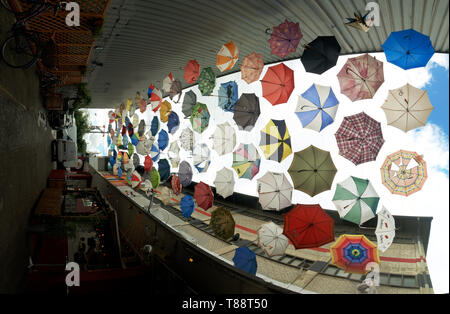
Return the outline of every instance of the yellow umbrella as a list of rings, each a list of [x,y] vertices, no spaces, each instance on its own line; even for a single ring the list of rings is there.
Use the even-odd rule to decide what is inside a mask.
[[[172,113],[172,107],[170,103],[166,100],[163,102],[162,103],[160,109],[160,120],[163,122],[168,122],[169,115]]]

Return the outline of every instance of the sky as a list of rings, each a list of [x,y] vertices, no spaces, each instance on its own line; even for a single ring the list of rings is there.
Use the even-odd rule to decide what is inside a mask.
[[[280,163],[266,159],[258,146],[260,139],[260,131],[270,119],[284,120],[291,135],[292,151],[296,152],[304,149],[311,145],[329,151],[338,170],[331,189],[312,197],[294,189],[292,203],[314,204],[319,203],[323,208],[335,210],[335,205],[331,201],[337,184],[350,176],[369,179],[380,197],[379,212],[384,205],[393,215],[420,216],[433,216],[427,256],[427,261],[435,293],[449,293],[449,180],[448,173],[449,163],[448,126],[449,94],[448,90],[449,72],[449,54],[435,54],[426,67],[406,71],[387,62],[383,53],[375,53],[371,55],[384,63],[384,73],[385,81],[372,99],[352,102],[344,95],[340,93],[340,87],[336,76],[348,58],[358,55],[340,57],[336,66],[321,75],[306,73],[299,59],[283,62],[295,72],[295,88],[287,103],[273,106],[262,96],[261,82],[248,84],[241,80],[239,72],[218,78],[212,94],[217,95],[220,84],[233,80],[238,84],[239,96],[243,93],[254,93],[259,97],[261,114],[252,131],[240,131],[232,118],[233,114],[224,112],[217,106],[218,98],[213,96],[202,96],[197,86],[184,90],[183,94],[191,89],[197,96],[197,101],[206,104],[211,115],[209,126],[202,134],[195,133],[195,143],[206,143],[211,148],[212,142],[210,138],[218,124],[228,121],[237,130],[237,143],[253,143],[257,148],[261,157],[260,172],[251,180],[239,179],[235,173],[235,191],[258,197],[256,189],[256,181],[268,171],[277,172],[284,172],[288,180],[293,183],[287,171],[293,159],[293,153]],[[339,155],[334,135],[339,127],[344,117],[363,112],[381,123],[385,142],[380,151],[376,160],[355,166],[352,162]],[[434,108],[426,126],[405,133],[397,128],[387,125],[384,111],[380,108],[386,99],[389,90],[401,87],[407,83],[427,91]],[[386,156],[401,149],[414,151],[423,156],[427,163],[428,171],[428,178],[422,190],[407,197],[392,194],[381,182],[380,168]],[[339,106],[334,122],[319,133],[303,127],[294,113],[299,96],[314,83],[331,87],[339,102]],[[194,168],[194,181],[213,185],[216,172],[224,167],[232,170],[232,154],[221,156],[211,149],[211,164],[207,172],[199,174]],[[106,155],[106,137],[91,134],[87,139],[88,150]],[[170,135],[170,142],[176,141],[185,127],[191,127],[188,119],[183,119],[184,115],[181,110],[182,98],[179,103],[171,102],[173,110],[179,115],[181,122],[180,128],[174,135]],[[91,122],[96,125],[107,124],[107,110],[88,110]],[[149,126],[154,114],[149,107],[143,114],[136,110],[137,116]],[[192,164],[192,158],[182,149],[180,155],[181,160],[186,160]],[[141,94],[146,95],[146,86],[139,87]],[[167,158],[168,148],[161,154],[161,158]],[[265,75],[268,66],[265,66],[260,79]],[[166,124],[162,124],[163,129],[168,130]],[[111,108],[116,108],[117,104],[112,104]],[[129,95],[133,101],[135,95]]]

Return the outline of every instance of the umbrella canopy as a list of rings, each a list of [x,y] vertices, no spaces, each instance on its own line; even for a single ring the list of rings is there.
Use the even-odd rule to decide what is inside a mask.
[[[148,154],[153,144],[153,141],[144,137],[139,142],[137,146],[136,144],[136,152],[139,154],[144,156]]]
[[[191,90],[187,92],[186,92],[183,99],[182,107],[182,111],[185,117],[190,117],[192,113],[192,110],[195,105],[197,102],[197,97],[195,93]]]
[[[159,188],[158,187],[160,183],[160,175],[157,169],[156,168],[152,168],[152,170],[150,172],[150,181],[152,185],[153,189]]]
[[[134,153],[134,145],[132,143],[128,143],[128,152],[129,156],[132,156]]]
[[[193,151],[193,163],[195,167],[199,172],[199,173],[206,172],[211,162],[210,157],[210,151],[208,147],[205,143],[203,143],[199,145],[196,145]]]
[[[187,83],[190,84],[195,83],[198,77],[200,72],[200,68],[199,63],[195,60],[189,60],[184,69],[184,77]]]
[[[211,189],[208,185],[203,182],[199,182],[201,183],[196,184],[194,188],[194,197],[198,206],[206,210],[207,210],[212,207],[214,198],[214,195]]]
[[[192,169],[189,163],[185,161],[182,161],[180,164],[178,174],[180,182],[183,187],[189,186],[191,183],[193,174]]]
[[[139,187],[141,182],[142,182],[142,179],[139,173],[135,170],[132,173],[131,180],[131,184],[132,188],[134,188]]]
[[[211,212],[210,225],[215,235],[224,240],[228,240],[230,238],[234,236],[235,228],[235,222],[233,217],[230,211],[222,207],[218,207]]]
[[[229,81],[231,82],[222,83],[219,89],[218,96],[218,106],[225,111],[232,112],[234,112],[234,106],[238,99],[238,87],[235,81]]]
[[[172,197],[173,197],[171,189],[165,186],[161,186],[159,190],[160,191],[160,195],[161,201],[164,205],[169,205],[173,204],[173,202]]]
[[[425,160],[415,152],[409,151],[401,150],[387,156],[380,170],[381,172],[382,183],[388,188],[391,193],[406,196],[410,195],[421,190],[427,178],[427,166]]]
[[[243,93],[235,104],[233,119],[240,128],[246,131],[251,131],[253,128],[260,114],[260,106],[258,97],[253,93]]]
[[[184,128],[180,136],[180,144],[183,149],[187,151],[191,151],[193,150],[194,140],[194,135],[192,130],[188,128]]]
[[[239,56],[239,50],[237,46],[236,47],[232,40],[229,42],[223,45],[217,54],[217,60],[216,65],[222,73],[223,71],[229,70],[233,67],[238,60]]]
[[[168,155],[168,156],[173,168],[178,168],[178,165],[180,161],[179,155],[180,149],[177,142],[176,141],[171,143],[169,148]]]
[[[262,55],[253,52],[243,58],[240,69],[241,71],[241,79],[245,81],[248,85],[249,84],[258,80],[262,72],[264,65],[263,59]]]
[[[207,128],[209,124],[210,114],[208,109],[206,105],[202,103],[198,102],[197,102],[195,106],[193,107],[192,112],[190,119],[191,124],[193,130],[199,133],[201,133]]]
[[[383,206],[381,211],[377,214],[378,219],[375,233],[377,238],[377,245],[379,251],[384,252],[389,248],[392,243],[395,236],[395,220],[388,210]]]
[[[150,129],[153,136],[156,136],[160,128],[160,122],[157,116],[154,116],[152,120]]]
[[[162,130],[159,132],[158,139],[158,147],[160,151],[162,151],[166,149],[168,145],[169,141],[169,137],[168,133],[164,130]]]
[[[144,135],[145,131],[145,126],[146,128],[145,121],[142,119],[141,119],[138,126],[138,133],[139,137],[142,137]]]
[[[162,102],[160,108],[160,121],[166,123],[168,120],[168,118],[172,111],[172,107],[170,103],[166,100]]]
[[[153,111],[155,112],[160,108],[162,100],[162,93],[160,89],[156,88],[155,87],[152,91],[150,98],[150,104],[152,108]]]
[[[263,97],[267,99],[272,105],[276,105],[288,102],[290,96],[295,87],[294,78],[294,71],[283,63],[273,66],[269,67],[266,73],[261,81],[262,87],[262,93]]]
[[[339,103],[331,87],[314,84],[299,97],[295,113],[301,122],[303,127],[311,129],[319,132],[332,123],[333,123],[337,112]]]
[[[288,170],[288,172],[294,184],[295,189],[306,193],[312,197],[324,191],[331,189],[332,183],[336,174],[337,170],[331,157],[330,152],[322,150],[312,145],[307,148],[294,154],[293,160]]]
[[[152,144],[149,155],[150,155],[151,158],[154,162],[158,161],[160,155],[160,151],[158,147],[154,144]]]
[[[171,72],[170,72],[168,76],[164,78],[162,86],[162,90],[167,93],[170,92],[171,85],[174,80],[174,78]]]
[[[144,167],[146,172],[150,172],[153,166],[153,162],[150,156],[148,154],[146,157],[145,155]]]
[[[211,67],[203,68],[197,80],[198,86],[199,89],[203,97],[204,96],[208,96],[211,94],[215,87],[216,81],[216,77]]]
[[[283,233],[289,238],[296,249],[319,247],[323,245],[334,241],[334,220],[323,210],[319,204],[297,204],[296,206],[283,216],[284,224],[284,228]]]
[[[261,137],[259,145],[267,159],[279,162],[283,161],[287,157],[292,153],[291,144],[291,140],[290,135],[284,120],[275,120],[271,119],[267,124],[261,131]]]
[[[233,260],[235,267],[248,273],[254,275],[256,275],[257,268],[257,264],[256,257],[255,253],[245,246],[238,248],[235,250],[235,254],[233,258]]]
[[[371,270],[366,268],[367,264],[373,262],[380,264],[379,253],[377,247],[363,235],[349,235],[345,234],[340,236],[330,248],[330,252],[332,259],[332,264],[340,268],[349,273],[365,274]]]
[[[177,175],[172,175],[171,181],[171,185],[173,192],[175,195],[179,195],[181,192],[182,188],[181,184]]]
[[[146,111],[147,107],[147,101],[145,99],[141,99],[139,103],[139,108],[141,113],[144,113]]]
[[[216,129],[212,136],[213,140],[213,148],[219,155],[223,155],[229,153],[231,153],[236,145],[236,133],[233,127],[227,122],[217,125]]]
[[[161,181],[165,181],[169,179],[170,175],[170,167],[169,163],[167,159],[160,159],[158,162],[158,171],[160,175],[160,179]]]
[[[238,148],[233,152],[233,162],[232,166],[240,178],[243,178],[251,180],[259,171],[260,163],[261,161],[260,156],[254,145],[250,143],[251,144],[240,144]]]
[[[154,87],[153,83],[152,85],[151,83],[148,88],[148,90],[147,94],[149,99],[150,99],[152,91],[153,91]]]
[[[430,101],[426,90],[422,90],[408,84],[407,84],[402,87],[393,90],[389,90],[388,96],[384,103],[381,107],[386,115],[387,124],[395,127],[406,132],[419,127],[425,126],[427,119],[434,108]]]
[[[359,225],[375,217],[379,201],[379,197],[369,180],[351,176],[345,180],[337,184],[335,193],[332,200],[338,211],[341,218]]]
[[[352,162],[356,165],[367,162],[376,160],[378,154],[384,142],[384,140],[380,123],[363,112],[361,113],[345,117],[335,135],[339,150],[339,154]]]
[[[188,218],[190,218],[194,210],[195,206],[193,198],[189,195],[186,194],[181,200],[180,203],[180,208],[182,212],[183,217]]]
[[[216,174],[215,180],[214,181],[214,185],[216,189],[216,193],[220,195],[224,198],[226,198],[231,195],[233,194],[234,186],[235,183],[234,178],[233,171],[228,169],[224,167],[219,171]]]
[[[341,93],[347,96],[352,102],[365,99],[372,99],[376,92],[383,83],[384,79],[383,62],[379,61],[367,53],[358,57],[348,59],[340,71],[337,75],[340,85]]]
[[[181,97],[182,93],[182,85],[180,80],[176,79],[172,82],[169,94],[170,99],[173,100],[173,98],[177,95],[179,95],[177,100],[176,103],[178,103]]]
[[[336,65],[339,55],[340,55],[341,47],[334,36],[319,36],[308,44],[305,47],[303,54],[300,59],[306,71],[312,73],[319,74],[319,75],[323,73]]]
[[[263,224],[261,226],[257,231],[257,240],[258,244],[265,252],[269,257],[276,256],[283,256],[289,244],[289,240],[283,233],[283,229],[274,223],[270,221],[269,223]]]
[[[286,19],[284,22],[277,26],[274,26],[270,39],[268,41],[270,44],[271,49],[271,53],[280,57],[284,58],[291,53],[295,52],[303,36],[299,27],[299,23],[295,23],[291,22]]]
[[[390,35],[382,45],[387,61],[405,70],[426,66],[428,62],[435,52],[429,37],[412,29],[408,29],[390,33]]]
[[[170,134],[175,134],[177,130],[178,130],[180,125],[180,121],[177,113],[173,111],[169,114],[167,126]]]
[[[291,205],[291,203],[293,188],[286,177],[283,173],[277,173],[269,171],[263,176],[257,180],[257,188],[259,196],[259,202],[263,210],[273,210],[278,211]]]
[[[139,165],[141,164],[140,163],[140,159],[138,155],[136,154],[134,154],[133,157],[133,165],[136,169],[140,166],[140,167],[143,167]]]

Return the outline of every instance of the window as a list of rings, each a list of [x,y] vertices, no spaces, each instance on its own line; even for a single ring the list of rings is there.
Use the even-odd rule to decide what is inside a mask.
[[[400,275],[396,275],[392,274],[390,275],[389,284],[392,285],[397,286],[401,286],[402,284],[402,276]]]
[[[419,286],[417,284],[416,277],[414,276],[404,276],[403,279],[403,286],[408,287],[415,287]]]

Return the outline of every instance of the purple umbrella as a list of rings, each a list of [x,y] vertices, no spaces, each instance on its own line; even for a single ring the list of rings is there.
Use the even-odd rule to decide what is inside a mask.
[[[267,41],[270,43],[271,50],[271,54],[277,55],[284,58],[291,53],[295,52],[303,36],[298,23],[289,22],[287,19],[283,23],[277,26],[273,27],[273,30],[271,34],[271,38]],[[267,33],[269,29],[267,29],[266,32]]]

